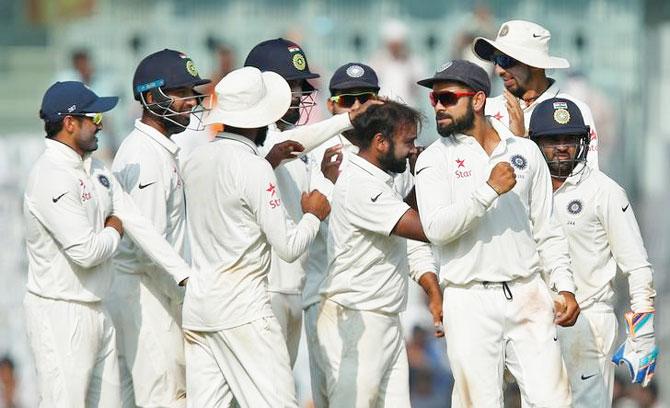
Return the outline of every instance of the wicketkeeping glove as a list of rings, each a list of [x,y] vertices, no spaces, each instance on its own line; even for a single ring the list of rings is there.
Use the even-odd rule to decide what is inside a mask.
[[[654,328],[654,312],[637,313],[627,312],[624,316],[627,324],[626,329],[628,336],[626,340],[617,350],[612,358],[612,362],[617,365],[625,363],[628,368],[632,379],[632,383],[639,383],[644,387],[650,382],[654,374],[656,365],[656,360],[659,350],[655,343]]]

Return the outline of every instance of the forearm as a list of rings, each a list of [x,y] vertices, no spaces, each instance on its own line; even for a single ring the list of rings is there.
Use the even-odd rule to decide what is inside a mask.
[[[270,226],[271,232],[266,229],[264,231],[272,248],[281,259],[287,262],[293,262],[305,252],[316,236],[319,230],[320,220],[310,212],[302,216],[302,220],[296,225],[287,219],[284,221],[287,225],[281,231]]]
[[[437,275],[438,269],[432,250],[429,244],[413,240],[407,240],[407,252],[410,276],[414,281],[418,283],[425,273],[432,273],[433,275]]]
[[[647,267],[631,271],[628,274],[628,279],[631,309],[635,313],[651,312],[655,310],[654,305],[654,299],[656,295],[653,285],[653,273],[651,267]]]
[[[84,268],[90,268],[100,264],[108,260],[113,256],[117,249],[121,238],[118,232],[112,228],[105,228],[97,234],[91,234],[90,239],[87,239],[81,243],[67,247],[64,250],[69,259],[76,264]]]

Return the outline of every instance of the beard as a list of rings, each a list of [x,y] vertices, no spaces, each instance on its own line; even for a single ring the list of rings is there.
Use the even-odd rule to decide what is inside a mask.
[[[267,137],[268,129],[268,125],[264,127],[259,129],[257,135],[255,139],[255,144],[258,146],[263,146],[265,141]]]
[[[397,159],[394,154],[395,148],[395,144],[391,139],[390,147],[387,153],[380,157],[379,158],[379,162],[383,170],[394,173],[405,173],[407,166],[407,158]]]
[[[437,132],[443,137],[449,137],[455,134],[460,134],[473,128],[475,116],[473,105],[469,104],[466,111],[460,118],[454,118],[447,114],[442,115],[438,114],[436,116],[436,120],[452,117],[452,121],[450,124],[441,126],[442,125],[437,124]]]

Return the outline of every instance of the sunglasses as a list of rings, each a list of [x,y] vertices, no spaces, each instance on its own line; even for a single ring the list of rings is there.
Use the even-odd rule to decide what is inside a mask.
[[[345,94],[341,94],[330,97],[329,99],[339,106],[345,108],[349,108],[354,105],[357,100],[362,104],[370,100],[377,100],[377,93],[373,92],[361,92],[363,93]]]
[[[87,117],[91,119],[93,123],[97,126],[101,124],[103,119],[103,114],[101,113],[58,113],[59,116],[72,116]]]
[[[461,97],[470,96],[476,95],[476,92],[455,92],[448,91],[439,93],[434,92],[430,92],[429,95],[431,105],[434,107],[439,103],[443,106],[450,106],[456,104]]]
[[[491,57],[491,62],[497,65],[503,69],[507,69],[517,64],[518,62],[517,60],[507,55],[502,54],[498,54]]]

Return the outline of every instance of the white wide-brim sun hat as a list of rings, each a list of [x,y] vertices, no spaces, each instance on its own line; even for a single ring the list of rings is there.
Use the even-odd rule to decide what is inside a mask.
[[[473,52],[481,59],[490,62],[495,49],[531,67],[546,69],[558,69],[571,67],[566,59],[549,55],[549,42],[551,35],[549,31],[540,25],[528,21],[518,20],[512,20],[502,24],[495,41],[478,36],[473,42]]]
[[[215,87],[217,101],[215,106],[208,113],[202,122],[206,125],[217,123],[239,128],[261,128],[277,121],[288,111],[291,101],[291,91],[287,81],[278,74],[270,71],[262,72],[254,67],[244,67],[228,73]]]

